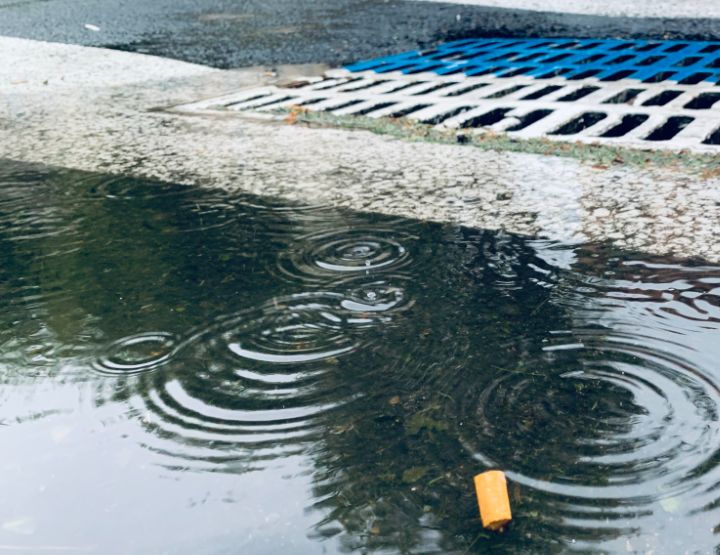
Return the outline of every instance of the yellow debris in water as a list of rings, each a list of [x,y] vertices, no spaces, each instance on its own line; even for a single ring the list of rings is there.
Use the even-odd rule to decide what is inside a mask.
[[[506,478],[504,472],[497,470],[482,473],[475,476],[474,481],[482,523],[485,528],[496,531],[501,530],[512,518]]]

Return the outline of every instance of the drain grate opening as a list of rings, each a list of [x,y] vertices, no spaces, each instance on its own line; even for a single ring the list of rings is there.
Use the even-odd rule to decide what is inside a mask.
[[[516,92],[522,89],[527,88],[528,85],[518,85],[499,91],[485,97],[484,98],[488,99],[501,98]]]
[[[665,58],[661,56],[650,56],[639,60],[636,64],[637,66],[644,67],[656,64],[656,63],[661,61]]]
[[[477,83],[477,84],[459,89],[446,94],[445,97],[453,97],[463,95],[481,88],[486,87],[490,84],[487,83]]]
[[[644,106],[663,106],[667,104],[676,98],[683,94],[683,91],[671,90],[667,90],[649,99],[642,104]]]
[[[540,76],[539,79],[550,79],[556,77],[562,76],[572,71],[572,68],[556,68],[551,71]]]
[[[404,117],[421,110],[427,108],[431,106],[430,104],[416,104],[391,113],[389,117],[398,118]]]
[[[446,82],[444,83],[437,84],[425,89],[423,89],[417,92],[412,93],[412,96],[415,96],[429,94],[437,91],[454,85],[460,84],[456,82]]]
[[[606,118],[607,114],[600,112],[586,112],[564,124],[550,134],[555,135],[571,135],[579,133],[584,130],[589,128]]]
[[[700,72],[691,75],[679,81],[679,84],[688,85],[694,85],[706,80],[713,75],[710,73]]]
[[[596,91],[600,90],[600,87],[592,86],[587,86],[574,91],[567,95],[559,99],[559,101],[564,102],[569,102],[578,100],[583,98]]]
[[[451,110],[426,119],[422,119],[422,123],[431,125],[435,125],[439,124],[448,119],[456,116],[473,109],[477,106],[461,106]]]
[[[506,78],[517,76],[528,72],[535,68],[532,67],[523,67],[516,69],[505,72],[499,75],[499,77]]]
[[[259,94],[237,101],[226,104],[225,105],[226,108],[234,108],[242,105],[247,104],[260,99],[270,97],[273,93],[262,93],[264,94]]]
[[[617,81],[631,75],[636,71],[633,70],[622,70],[602,78],[601,81],[608,82]]]
[[[355,92],[365,90],[379,86],[389,82],[388,80],[377,80],[375,81],[371,81],[358,86],[347,88],[337,89],[341,92]]]
[[[707,92],[699,95],[686,104],[684,107],[688,109],[699,109],[699,110],[712,108],[714,104],[720,101],[720,93],[712,92]]]
[[[654,130],[645,139],[649,141],[667,141],[673,138],[690,124],[693,120],[693,118],[685,116],[675,116],[669,118],[664,124]]]
[[[674,65],[678,67],[687,67],[695,64],[704,58],[696,56],[691,56],[682,59],[676,62]]]
[[[245,107],[247,108],[256,109],[264,108],[275,105],[277,104],[294,100],[294,99],[298,97],[292,96],[285,96],[273,99],[266,102],[256,103],[251,103]]]
[[[382,102],[362,109],[358,111],[352,112],[352,115],[359,116],[364,116],[385,108],[387,108],[395,105],[398,103],[393,101],[394,102]]]
[[[563,86],[557,85],[549,85],[539,90],[522,97],[522,100],[534,100],[546,96],[563,88]]]
[[[703,144],[708,145],[720,145],[720,127],[717,129],[708,136],[703,142]]]
[[[623,104],[632,102],[639,94],[645,91],[645,89],[626,89],[620,93],[604,101],[605,104]]]
[[[492,125],[504,119],[506,114],[512,109],[510,108],[499,108],[469,119],[461,123],[459,127],[463,129],[482,127]]]
[[[302,107],[316,104],[324,101],[328,99],[324,97],[317,97],[319,98],[314,98],[306,100],[297,104],[297,106],[302,106]]]
[[[348,108],[355,105],[362,103],[364,100],[355,99],[353,100],[346,101],[339,104],[324,108],[323,111],[329,111],[327,112]]]
[[[586,70],[568,77],[569,80],[580,80],[595,76],[603,71],[600,69],[593,69],[589,70]]]
[[[519,131],[524,129],[553,113],[553,110],[545,109],[536,110],[518,118],[520,122],[513,126],[508,128],[507,131],[513,132],[514,131]]]
[[[646,83],[659,83],[670,79],[676,73],[671,71],[663,71],[645,79],[643,82]]]
[[[363,78],[358,77],[352,78],[344,80],[340,83],[334,82],[336,80],[330,80],[333,81],[331,84],[320,87],[318,87],[314,90],[327,90],[353,83],[361,80]]]
[[[607,138],[615,138],[624,136],[631,131],[636,128],[649,119],[649,116],[644,114],[630,114],[623,117],[620,123],[612,127],[599,136]]]
[[[426,84],[428,82],[420,81],[414,81],[409,83],[401,85],[397,87],[385,92],[385,94],[389,94],[399,92],[407,89],[413,87]]]

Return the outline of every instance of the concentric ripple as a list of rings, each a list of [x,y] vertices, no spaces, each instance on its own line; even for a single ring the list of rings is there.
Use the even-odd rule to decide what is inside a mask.
[[[375,274],[381,272],[395,271],[407,265],[410,261],[410,254],[406,245],[411,238],[404,234],[385,229],[348,229],[339,231],[335,230],[301,237],[302,248],[292,249],[284,256],[279,259],[279,269],[284,276],[294,281],[326,282],[330,279],[340,279],[350,274]]]
[[[229,471],[243,465],[258,466],[263,460],[302,450],[308,441],[319,434],[329,414],[345,407],[360,396],[347,376],[341,359],[360,348],[367,327],[374,321],[375,313],[359,314],[355,306],[344,307],[345,296],[335,293],[305,293],[275,298],[256,308],[219,318],[208,327],[197,330],[182,342],[176,372],[170,366],[164,376],[157,375],[141,400],[140,412],[149,414],[148,421],[161,440],[147,446],[174,460],[172,464],[187,464],[199,469]]]
[[[107,347],[104,354],[95,362],[94,366],[96,370],[102,373],[112,375],[128,375],[137,374],[154,370],[168,363],[176,352],[177,341],[172,334],[164,332],[147,332],[126,337],[116,341]]]
[[[698,509],[703,488],[717,480],[718,469],[712,463],[720,454],[720,389],[715,378],[695,369],[683,356],[682,345],[663,344],[650,337],[595,330],[581,330],[559,336],[545,347],[544,361],[535,361],[533,367],[498,373],[464,399],[462,443],[485,466],[507,468],[513,481],[546,495],[562,500],[566,517],[605,504],[605,510],[596,512],[598,518],[640,513],[668,499],[685,513]]]

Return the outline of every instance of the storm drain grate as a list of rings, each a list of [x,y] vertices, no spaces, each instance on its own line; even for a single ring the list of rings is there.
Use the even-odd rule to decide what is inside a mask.
[[[431,51],[409,53],[360,63],[313,78],[296,81],[285,86],[267,86],[245,90],[229,96],[178,107],[182,111],[233,111],[271,115],[275,110],[301,106],[308,110],[328,112],[338,116],[402,117],[445,128],[500,132],[521,138],[548,137],[554,140],[593,142],[651,148],[687,149],[705,152],[720,151],[720,43],[667,41],[513,40],[509,38],[450,42]],[[696,77],[701,74],[712,74],[713,79]]]
[[[570,80],[594,77],[602,82],[628,78],[645,82],[673,81],[684,84],[694,84],[705,81],[716,85],[720,79],[720,42],[680,41],[649,41],[546,39],[471,39],[446,43],[431,50],[410,52],[351,64],[347,69],[354,72],[371,71],[378,73],[401,72],[405,74],[414,74],[430,71],[440,75],[463,73],[469,76],[490,74],[505,78],[523,75],[540,79],[561,75]]]

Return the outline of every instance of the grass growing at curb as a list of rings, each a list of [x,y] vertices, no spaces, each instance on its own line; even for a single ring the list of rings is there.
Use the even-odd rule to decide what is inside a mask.
[[[290,124],[368,131],[405,140],[443,144],[464,144],[485,150],[517,152],[574,158],[590,164],[599,169],[607,169],[613,166],[624,165],[639,167],[656,167],[691,171],[703,178],[720,177],[720,157],[713,154],[697,154],[684,151],[665,151],[647,150],[592,144],[554,141],[545,138],[533,139],[516,139],[501,133],[472,133],[462,130],[440,129],[405,118],[373,118],[361,116],[339,116],[324,112],[315,112],[296,107],[286,110],[276,110],[278,114],[286,116],[285,121]]]

